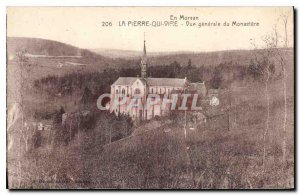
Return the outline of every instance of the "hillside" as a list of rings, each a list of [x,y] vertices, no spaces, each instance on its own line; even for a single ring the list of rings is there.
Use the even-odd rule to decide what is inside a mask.
[[[191,60],[192,64],[199,67],[203,65],[206,66],[216,66],[222,63],[231,63],[237,65],[249,65],[250,59],[254,57],[254,50],[229,50],[227,51],[201,52],[180,51],[172,52],[147,52],[148,60],[150,66],[167,65],[175,61],[184,66],[188,64],[189,59]],[[110,58],[115,59],[119,58],[128,59],[134,59],[139,60],[142,54],[142,51],[127,50],[107,49],[92,49],[92,51],[100,55]],[[289,48],[287,51],[289,54],[287,55],[293,54],[293,48]]]
[[[11,71],[17,63],[15,58],[16,52],[25,50],[27,54],[28,60],[31,65],[31,74],[30,76],[32,80],[38,79],[45,76],[50,75],[63,75],[78,71],[83,72],[90,72],[101,71],[108,67],[113,68],[123,66],[129,66],[133,64],[137,65],[136,61],[121,59],[116,59],[108,58],[98,54],[86,49],[83,49],[70,45],[56,41],[49,40],[36,38],[12,37],[8,37],[7,39],[8,75],[9,79]]]
[[[108,58],[96,53],[86,49],[83,49],[70,45],[56,41],[49,40],[36,38],[12,37],[7,37],[7,55],[9,60],[13,59],[17,51],[24,50],[27,52],[28,57],[34,61],[39,65],[48,66],[57,66],[58,64],[75,65],[90,65],[95,66],[98,68],[102,68],[105,66],[111,66],[124,64],[127,65],[133,62],[127,60],[117,59]]]
[[[8,37],[7,40],[7,50],[8,54],[13,54],[17,52],[18,50],[22,49],[26,49],[28,53],[35,55],[59,56],[80,56],[82,51],[82,49],[66,44],[56,41],[41,39],[35,38],[13,37]]]
[[[118,68],[131,66],[132,67],[137,67],[142,53],[142,51],[112,49],[93,49],[91,50],[78,48],[67,44],[55,41],[35,38],[11,37],[7,37],[7,53],[9,57],[14,55],[19,49],[25,49],[33,57],[38,58],[45,57],[55,59],[59,58],[61,60],[64,58],[72,59],[71,62],[87,65],[91,65],[113,67],[118,67]],[[147,52],[149,62],[149,66],[168,65],[175,61],[176,61],[181,65],[186,66],[189,60],[191,60],[193,66],[216,66],[222,63],[230,63],[234,65],[248,65],[251,58],[253,58],[255,50],[230,50],[226,51],[204,52],[190,52],[186,51],[168,52]],[[290,48],[286,51],[289,55],[293,55],[293,48]]]
[[[142,51],[128,50],[109,49],[100,49],[96,48],[98,49],[92,49],[90,50],[98,54],[106,57],[115,58],[123,58],[127,59],[138,58],[142,55]]]
[[[149,63],[157,65],[163,65],[168,64],[174,61],[176,61],[181,64],[183,65],[187,65],[189,60],[190,59],[193,65],[198,66],[216,66],[220,64],[221,63],[228,63],[240,65],[248,65],[250,60],[253,56],[253,50],[229,50],[227,51],[206,52],[192,53],[194,52],[186,53],[181,53],[171,54],[173,53],[167,54],[163,54],[159,56],[154,56],[149,58]]]

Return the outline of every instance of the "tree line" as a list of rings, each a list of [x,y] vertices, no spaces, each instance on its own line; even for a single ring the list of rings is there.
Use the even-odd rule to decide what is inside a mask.
[[[152,66],[148,67],[148,77],[159,78],[186,78],[191,82],[203,82],[205,81],[207,88],[212,88],[216,89],[221,88],[227,88],[229,82],[248,80],[255,80],[257,76],[257,69],[251,60],[248,65],[240,65],[229,62],[221,63],[217,66],[205,66],[203,65],[199,66],[193,65],[189,59],[188,65],[183,66],[176,61],[173,62],[168,65]],[[140,76],[140,68],[139,66],[131,68],[122,68],[116,69],[108,68],[101,72],[72,73],[62,76],[57,76],[51,75],[34,81],[34,87],[38,90],[54,96],[58,95],[63,96],[72,95],[74,92],[79,91],[83,92],[87,88],[92,91],[92,93],[98,96],[104,93],[110,93],[110,86],[120,77],[135,77]]]

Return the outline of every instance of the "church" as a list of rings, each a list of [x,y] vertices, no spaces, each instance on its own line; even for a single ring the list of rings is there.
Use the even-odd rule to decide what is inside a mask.
[[[166,97],[170,99],[174,94],[179,95],[187,92],[191,93],[195,93],[199,94],[199,98],[203,98],[206,94],[206,88],[204,82],[191,83],[185,78],[156,78],[148,77],[147,72],[148,65],[146,51],[146,42],[144,39],[143,55],[141,61],[141,77],[119,77],[111,86],[111,99],[109,105],[109,109],[111,113],[115,113],[117,115],[124,114],[128,114],[133,120],[137,120],[141,121],[145,120],[149,120],[157,116],[160,117],[169,115],[172,110],[170,109],[171,105],[162,106],[163,102],[159,101],[152,105],[146,109],[146,104],[147,98],[150,94],[154,94],[158,96],[162,99]],[[141,108],[127,106],[131,102],[130,100],[137,96],[141,97]],[[118,106],[114,106],[114,100],[121,101],[122,97],[126,97],[129,101],[127,101],[123,104],[118,104]]]

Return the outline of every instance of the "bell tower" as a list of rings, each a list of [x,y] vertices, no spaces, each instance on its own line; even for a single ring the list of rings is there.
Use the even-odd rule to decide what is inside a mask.
[[[146,78],[147,76],[147,59],[146,52],[146,48],[145,33],[144,35],[144,43],[143,54],[141,62],[141,76],[142,78]]]

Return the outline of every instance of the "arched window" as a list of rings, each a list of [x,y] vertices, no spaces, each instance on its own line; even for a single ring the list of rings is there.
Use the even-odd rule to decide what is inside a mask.
[[[116,90],[116,94],[120,93],[119,92],[117,88]]]
[[[141,93],[140,89],[136,88],[138,89],[135,89],[135,94],[140,94]]]
[[[122,89],[122,94],[125,95],[125,89]]]

